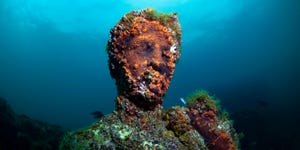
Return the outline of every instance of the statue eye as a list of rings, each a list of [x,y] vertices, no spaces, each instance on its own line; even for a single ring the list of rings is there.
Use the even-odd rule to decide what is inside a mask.
[[[170,48],[168,46],[162,45],[164,46],[160,46],[161,51],[168,51]]]
[[[151,42],[147,41],[143,41],[142,43],[143,45],[142,46],[144,51],[148,52],[152,52],[154,50],[154,46]]]

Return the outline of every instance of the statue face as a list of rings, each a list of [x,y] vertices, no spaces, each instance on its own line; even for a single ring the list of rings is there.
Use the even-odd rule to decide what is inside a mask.
[[[155,106],[162,103],[162,98],[165,94],[168,87],[174,71],[176,61],[180,55],[178,47],[180,43],[174,37],[172,33],[172,29],[166,27],[162,25],[157,21],[149,20],[139,16],[133,18],[133,22],[129,29],[122,30],[120,29],[125,23],[121,21],[116,27],[111,30],[112,35],[108,45],[112,47],[109,50],[109,64],[112,77],[116,79],[119,95],[122,95],[139,105]]]

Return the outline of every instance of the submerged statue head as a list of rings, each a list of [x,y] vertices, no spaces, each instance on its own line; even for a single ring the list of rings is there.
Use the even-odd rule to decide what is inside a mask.
[[[110,38],[108,42],[107,49],[109,57],[109,67],[111,75],[116,81],[119,96],[123,96],[127,98],[136,105],[143,108],[148,109],[154,108],[162,103],[162,99],[165,94],[168,87],[174,71],[175,65],[180,56],[181,34],[181,30],[176,13],[166,14],[160,14],[151,9],[146,9],[141,11],[133,11],[125,15],[110,32]]]

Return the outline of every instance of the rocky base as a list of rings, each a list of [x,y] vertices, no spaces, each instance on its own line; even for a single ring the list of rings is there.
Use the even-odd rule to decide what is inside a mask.
[[[133,149],[139,149],[143,150],[148,149],[207,149],[230,150],[238,149],[238,145],[239,139],[232,126],[232,122],[227,117],[224,113],[217,113],[217,106],[214,99],[205,92],[200,91],[188,98],[188,103],[187,107],[182,107],[176,106],[163,111],[161,107],[157,107],[155,110],[147,111],[139,110],[138,107],[132,107],[135,105],[124,98],[117,97],[117,101],[124,102],[124,107],[117,107],[115,111],[89,127],[76,131],[68,133],[64,138],[59,149]],[[136,108],[138,109],[127,109],[129,108]]]

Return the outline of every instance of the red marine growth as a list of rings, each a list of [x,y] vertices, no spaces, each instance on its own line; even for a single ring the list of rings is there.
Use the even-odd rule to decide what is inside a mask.
[[[236,144],[233,140],[234,135],[231,135],[231,131],[233,133],[234,129],[230,127],[231,123],[231,122],[227,120],[227,118],[223,118],[219,119],[217,115],[217,107],[215,103],[215,100],[204,91],[199,91],[189,98],[188,103],[188,108],[186,111],[189,116],[191,120],[191,124],[194,128],[196,130],[203,136],[207,146],[209,149],[218,150],[235,150],[237,149]],[[222,119],[226,119],[226,120],[222,120]]]

